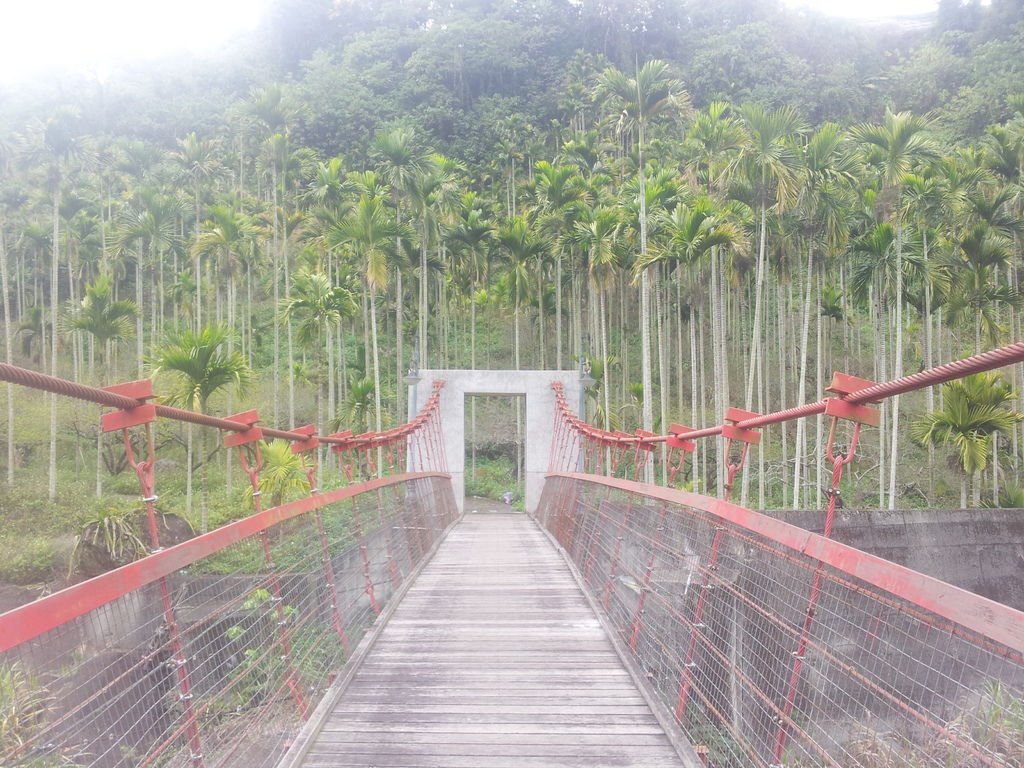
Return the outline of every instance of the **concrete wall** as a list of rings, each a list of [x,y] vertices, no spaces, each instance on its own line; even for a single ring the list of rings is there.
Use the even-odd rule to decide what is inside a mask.
[[[578,371],[515,371],[422,369],[420,384],[410,388],[409,401],[410,413],[417,411],[428,398],[435,380],[445,381],[440,400],[440,416],[443,427],[446,457],[460,514],[463,510],[465,491],[465,395],[525,395],[525,504],[527,512],[534,512],[539,502],[548,465],[555,417],[555,403],[551,383],[562,382],[568,403],[578,404],[581,385]]]
[[[889,511],[842,509],[837,515],[833,536],[836,540],[1024,611],[1024,509],[914,510]],[[821,532],[825,513],[818,511],[773,511],[765,513],[814,532]]]

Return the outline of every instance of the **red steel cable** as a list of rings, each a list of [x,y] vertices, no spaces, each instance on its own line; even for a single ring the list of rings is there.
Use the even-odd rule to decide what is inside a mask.
[[[844,401],[858,405],[874,403],[901,394],[945,383],[977,373],[1024,362],[1024,342],[1018,342],[1006,346],[883,383],[871,386],[840,398]],[[824,413],[828,399],[823,400],[736,422],[735,426],[742,429],[753,429]],[[582,422],[574,422],[570,417],[570,422],[580,433],[612,443],[622,444],[661,443],[673,435],[662,435],[643,437],[605,431]],[[720,435],[723,427],[719,425],[674,435],[679,438],[689,440]],[[564,395],[558,399],[559,406],[565,411]],[[556,383],[552,386],[561,394],[561,385]]]

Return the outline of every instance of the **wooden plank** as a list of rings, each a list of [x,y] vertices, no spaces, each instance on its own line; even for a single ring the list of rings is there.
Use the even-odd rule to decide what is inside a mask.
[[[302,764],[306,768],[333,766],[376,766],[380,768],[559,768],[666,768],[683,764],[625,667],[561,557],[529,517],[505,514],[469,514],[451,532],[393,614],[387,626],[326,717]]]
[[[421,754],[410,753],[401,755],[386,755],[386,768],[582,768],[624,768],[666,768],[664,763],[640,757],[631,758],[629,762],[625,762],[615,754],[592,757],[582,761],[574,756],[558,758],[548,755],[537,757],[521,754],[510,756],[495,755],[486,757],[476,756]],[[360,753],[353,752],[343,755],[311,755],[304,764],[304,768],[363,768],[380,765],[382,756],[375,751],[370,750]]]

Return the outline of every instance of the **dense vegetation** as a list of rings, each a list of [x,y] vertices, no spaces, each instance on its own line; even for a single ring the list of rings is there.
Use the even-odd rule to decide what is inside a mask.
[[[573,368],[585,357],[599,382],[591,392],[590,419],[621,430],[718,423],[730,404],[765,412],[818,398],[834,368],[879,381],[1019,337],[1018,286],[1022,224],[1024,14],[1018,1],[942,2],[935,18],[890,28],[855,26],[753,0],[708,3],[479,0],[451,3],[282,0],[260,34],[209,62],[159,65],[99,82],[65,77],[45,87],[10,89],[0,113],[0,261],[7,360],[98,385],[157,374],[158,391],[192,407],[223,413],[256,403],[269,424],[371,429],[406,418],[401,379],[415,352],[427,367]],[[908,444],[908,423],[960,400],[929,391],[922,399],[885,405],[882,428],[861,452],[878,485],[859,484],[860,502],[890,507],[931,501],[960,483],[922,479],[925,450]],[[820,423],[770,430],[743,485],[743,499],[760,506],[821,504]],[[980,498],[982,469],[995,499],[1019,463],[1021,429],[1010,411],[978,428],[916,430],[940,476],[948,449]],[[50,410],[50,498],[56,495],[57,455],[74,456],[77,473],[95,459],[97,493],[117,462],[96,435],[95,412]],[[7,473],[41,473],[46,409],[38,397],[9,391]],[[722,482],[721,460],[708,445],[687,483],[712,490]],[[1020,396],[995,378],[972,400],[1006,411]],[[182,369],[203,348],[220,378],[195,386],[205,373]],[[207,442],[172,432],[166,442],[191,446],[205,472]]]

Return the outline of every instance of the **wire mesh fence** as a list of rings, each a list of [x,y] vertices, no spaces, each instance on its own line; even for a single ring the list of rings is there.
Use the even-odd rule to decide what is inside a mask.
[[[446,475],[422,474],[366,482],[262,512],[0,616],[0,764],[6,768],[169,766],[274,766],[362,636],[457,516],[454,499]]]
[[[816,535],[721,501],[619,480],[564,474],[549,477],[538,516],[576,565],[582,581],[684,735],[711,766],[861,766],[956,767],[1024,765],[1024,614]]]

